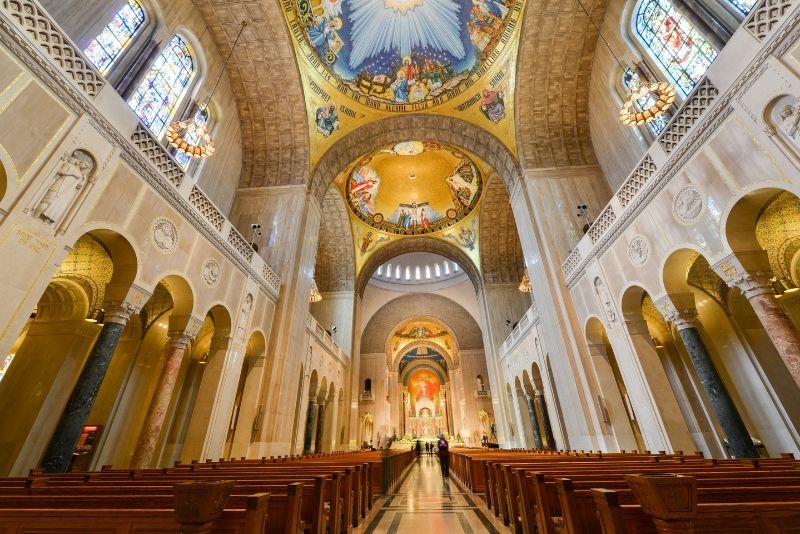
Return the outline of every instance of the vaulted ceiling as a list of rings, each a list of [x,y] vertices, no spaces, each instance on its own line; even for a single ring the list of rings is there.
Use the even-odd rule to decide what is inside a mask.
[[[280,3],[275,0],[192,0],[204,16],[210,32],[223,55],[228,52],[244,18],[251,21],[234,53],[228,72],[236,94],[242,128],[244,151],[240,187],[251,187],[307,183],[310,175],[308,118],[299,71]],[[588,90],[592,59],[597,42],[597,33],[575,0],[527,0],[522,26],[516,78],[516,122],[519,157],[525,168],[590,164],[596,162],[589,135],[588,116]],[[600,25],[605,14],[607,0],[582,0],[596,24]]]

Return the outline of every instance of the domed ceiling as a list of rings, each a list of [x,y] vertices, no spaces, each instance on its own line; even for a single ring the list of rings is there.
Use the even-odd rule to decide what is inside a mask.
[[[514,150],[513,121],[513,80],[518,38],[517,25],[526,0],[283,0],[284,11],[294,43],[304,83],[309,116],[313,166],[321,155],[343,133],[371,120],[395,113],[429,110],[457,116],[490,130]]]
[[[483,181],[479,168],[466,154],[452,147],[434,143],[415,141],[382,148],[364,157],[350,169],[345,187],[349,207],[358,218],[377,230],[398,235],[416,235],[432,233],[452,226],[469,215],[478,203],[482,189]]]
[[[480,268],[478,214],[483,190],[484,176],[491,170],[483,162],[455,147],[434,142],[414,140],[383,147],[368,154],[353,163],[337,177],[335,183],[339,186],[349,208],[356,259],[356,273],[360,272],[367,259],[379,248],[395,240],[413,236],[430,235],[462,250]]]

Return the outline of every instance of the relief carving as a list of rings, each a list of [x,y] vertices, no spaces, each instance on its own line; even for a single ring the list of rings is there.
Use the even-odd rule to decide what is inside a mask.
[[[677,219],[684,224],[691,224],[697,221],[702,214],[704,207],[704,195],[700,189],[693,185],[688,185],[679,191],[675,197],[673,203],[673,211]]]
[[[92,157],[88,152],[79,149],[62,157],[54,176],[50,180],[47,189],[34,208],[34,216],[48,224],[58,226],[78,199],[81,191],[92,178],[96,166]]]
[[[609,324],[614,324],[617,320],[616,312],[614,308],[610,294],[607,288],[601,279],[599,277],[594,280],[595,292],[597,297],[605,314],[607,320]]]
[[[628,254],[631,261],[634,265],[642,265],[647,261],[649,254],[649,244],[647,240],[644,236],[639,235],[633,238],[629,244]]]
[[[157,248],[166,253],[170,253],[174,251],[177,245],[178,239],[178,234],[176,226],[169,220],[165,218],[160,218],[153,221],[152,230],[153,243]]]

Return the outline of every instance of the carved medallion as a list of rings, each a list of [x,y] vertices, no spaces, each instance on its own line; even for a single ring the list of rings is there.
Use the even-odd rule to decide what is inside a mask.
[[[649,244],[647,240],[644,236],[639,235],[636,236],[630,241],[628,250],[629,258],[634,265],[642,265],[647,261],[649,254]]]
[[[204,261],[201,272],[204,280],[208,286],[213,287],[218,283],[221,272],[221,268],[216,260],[209,258]]]
[[[675,197],[673,203],[673,211],[676,218],[682,223],[688,225],[693,224],[699,220],[704,210],[705,202],[705,196],[701,190],[695,185],[689,185],[680,190]]]
[[[165,218],[159,218],[154,221],[152,225],[152,235],[154,245],[161,251],[168,254],[173,252],[176,248],[178,241],[178,233],[175,224]]]

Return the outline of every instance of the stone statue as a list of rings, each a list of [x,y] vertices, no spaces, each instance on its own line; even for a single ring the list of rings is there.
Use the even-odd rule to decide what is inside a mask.
[[[237,332],[236,337],[241,343],[245,338],[247,324],[253,301],[252,295],[248,293],[241,309],[237,325]]]
[[[91,163],[77,156],[84,151],[76,151],[69,155],[63,156],[60,164],[47,190],[34,209],[34,216],[51,225],[58,225],[77,198],[81,190],[86,184],[93,167]]]
[[[798,131],[800,131],[800,99],[797,99],[794,104],[784,106],[780,112],[781,122],[779,126],[780,130],[790,139],[796,141],[800,141],[797,137]]]
[[[616,313],[609,293],[603,281],[598,277],[594,281],[596,295],[603,308],[604,312],[609,323],[615,323],[617,319]]]

